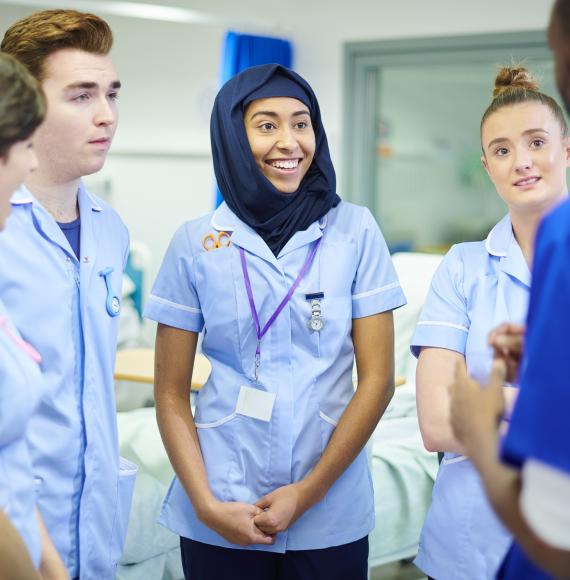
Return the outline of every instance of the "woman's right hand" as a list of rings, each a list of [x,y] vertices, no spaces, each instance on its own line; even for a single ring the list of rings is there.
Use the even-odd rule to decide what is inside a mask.
[[[254,544],[260,544],[269,545],[274,543],[274,536],[266,534],[257,528],[254,522],[254,517],[262,513],[262,509],[254,505],[240,502],[221,502],[216,500],[205,512],[200,519],[203,523],[226,539],[231,543],[246,546]]]
[[[495,358],[501,359],[505,362],[506,368],[506,380],[512,383],[516,382],[518,374],[520,362],[523,355],[524,347],[525,326],[511,323],[503,323],[491,331],[488,338],[488,344],[493,348]]]

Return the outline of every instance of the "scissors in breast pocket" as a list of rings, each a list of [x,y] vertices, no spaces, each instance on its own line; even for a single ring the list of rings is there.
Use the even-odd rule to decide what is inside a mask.
[[[213,234],[207,234],[203,237],[202,244],[205,250],[208,251],[219,248],[224,247],[229,247],[231,244],[231,235],[224,231],[220,231],[217,236],[217,237]]]

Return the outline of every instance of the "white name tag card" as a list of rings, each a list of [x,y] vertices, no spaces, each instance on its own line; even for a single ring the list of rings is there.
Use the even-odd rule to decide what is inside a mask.
[[[270,393],[246,386],[241,386],[236,407],[236,413],[253,418],[268,422],[270,421],[274,404],[276,398],[276,394]]]

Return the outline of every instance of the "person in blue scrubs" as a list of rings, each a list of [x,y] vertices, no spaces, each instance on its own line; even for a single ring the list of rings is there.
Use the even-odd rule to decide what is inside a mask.
[[[568,413],[570,402],[568,357],[570,316],[568,298],[570,291],[570,202],[566,201],[544,219],[537,236],[533,269],[533,280],[526,337],[522,326],[504,325],[495,330],[489,338],[497,357],[491,378],[485,389],[460,368],[450,390],[452,402],[451,417],[453,429],[478,471],[495,511],[514,536],[514,542],[497,576],[502,579],[540,580],[570,577],[570,440]],[[554,7],[549,30],[549,41],[555,55],[558,87],[564,99],[566,108],[570,112],[570,1],[558,0]],[[503,383],[517,379],[518,365],[524,352],[520,377],[520,392],[507,434],[501,445],[498,426],[504,410]],[[501,458],[496,452],[501,446]]]
[[[189,222],[176,231],[146,306],[146,317],[158,321],[155,394],[159,427],[176,474],[163,505],[160,521],[180,536],[185,578],[326,579],[367,579],[368,534],[374,526],[373,489],[364,447],[394,392],[392,310],[406,303],[383,238],[369,210],[340,200],[317,100],[310,86],[297,74],[278,65],[263,65],[243,71],[225,84],[215,100],[211,123],[212,148],[216,178],[225,201],[214,213]],[[212,373],[198,395],[195,415],[191,415],[189,386],[199,332],[203,332],[202,350],[212,363]],[[359,373],[356,391],[353,386],[353,357]]]
[[[463,445],[454,437],[449,420],[450,406],[447,386],[452,382],[455,365],[465,369],[474,377],[485,379],[489,374],[494,352],[487,342],[489,331],[503,322],[522,323],[527,313],[531,277],[530,268],[535,233],[543,214],[567,197],[566,170],[570,156],[564,115],[555,100],[541,93],[525,68],[509,67],[501,70],[496,78],[494,97],[481,122],[482,162],[498,193],[507,205],[508,213],[492,230],[485,241],[455,245],[446,256],[435,275],[412,341],[412,352],[418,357],[417,384],[418,415],[424,444],[429,451],[443,451],[444,455],[433,491],[432,500],[422,531],[416,564],[429,576],[438,580],[493,579],[511,543],[510,535],[495,515],[488,501],[474,466],[466,457]],[[516,387],[508,386],[503,388],[509,414],[517,393]]]
[[[25,580],[39,577],[35,568],[39,568],[45,577],[66,579],[66,571],[45,529],[36,505],[34,472],[25,435],[28,423],[42,395],[42,381],[39,367],[40,357],[36,350],[23,340],[14,326],[0,295],[0,577],[7,580],[11,578]],[[17,60],[7,55],[0,54],[0,230],[4,229],[11,208],[10,198],[14,191],[38,164],[32,145],[33,134],[45,116],[46,102],[37,82]]]
[[[2,40],[1,50],[18,58],[40,82],[48,103],[46,118],[33,137],[39,165],[12,198],[12,215],[0,242],[0,294],[16,328],[42,355],[41,369],[44,377],[44,394],[30,421],[26,432],[34,471],[39,511],[71,578],[111,580],[121,554],[129,512],[135,468],[126,464],[123,470],[119,461],[113,374],[123,269],[127,259],[129,240],[126,228],[114,210],[84,189],[81,178],[102,168],[117,125],[117,99],[120,83],[109,55],[113,35],[105,22],[98,17],[74,11],[56,10],[35,13],[10,27]],[[80,232],[76,237],[59,225],[77,221]]]

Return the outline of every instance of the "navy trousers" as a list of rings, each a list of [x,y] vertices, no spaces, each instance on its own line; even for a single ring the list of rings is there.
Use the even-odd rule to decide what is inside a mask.
[[[198,542],[181,537],[182,564],[186,580],[352,580],[366,580],[368,569],[368,536],[348,544],[323,549],[294,551],[288,551],[284,554],[254,550],[247,550],[224,548]]]

